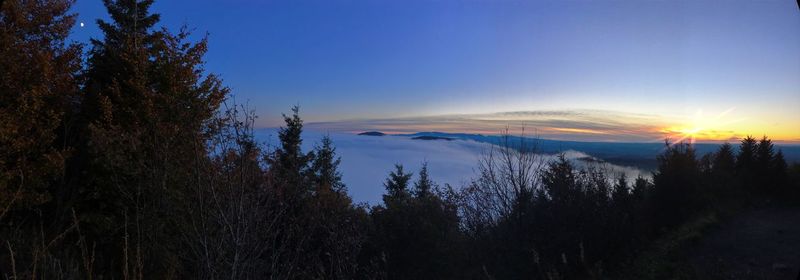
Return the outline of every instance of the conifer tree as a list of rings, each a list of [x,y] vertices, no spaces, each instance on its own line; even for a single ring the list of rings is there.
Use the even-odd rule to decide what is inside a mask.
[[[759,140],[756,151],[757,151],[755,156],[758,164],[761,165],[768,166],[770,162],[774,156],[774,146],[771,140],[764,135],[761,140]]]
[[[291,116],[284,115],[285,126],[280,128],[278,134],[280,142],[280,147],[276,150],[272,165],[276,178],[286,187],[295,189],[296,194],[300,194],[305,193],[307,186],[305,181],[309,165],[314,156],[312,153],[307,154],[303,153],[301,148],[302,140],[303,122],[299,115],[299,106],[293,106]]]
[[[634,182],[632,190],[632,194],[635,200],[639,201],[643,201],[645,197],[651,186],[651,183],[645,178],[641,176],[638,176]]]
[[[718,150],[714,155],[712,163],[712,172],[718,174],[725,174],[728,176],[732,176],[735,171],[736,165],[736,160],[732,146],[728,143],[724,143],[724,144],[720,146]]]
[[[155,55],[154,46],[163,34],[152,30],[161,17],[157,14],[150,14],[149,9],[153,2],[152,0],[141,1],[137,0],[104,0],[103,2],[113,22],[98,20],[97,23],[103,33],[103,39],[92,39],[86,76],[85,95],[82,112],[88,123],[107,125],[121,125],[124,129],[138,124],[147,120],[152,114],[145,115],[151,104],[149,97],[153,96],[147,76],[151,58]]]
[[[747,136],[746,138],[742,139],[739,149],[739,153],[737,156],[737,170],[752,169],[755,165],[755,159],[758,147],[757,140],[751,136]]]
[[[384,202],[388,205],[390,201],[395,202],[400,202],[406,200],[409,196],[408,185],[414,173],[405,173],[402,164],[395,164],[395,170],[390,173],[384,184],[387,191],[387,195],[384,195]]]
[[[736,169],[737,175],[742,183],[747,188],[752,188],[755,181],[756,156],[758,145],[756,139],[751,136],[747,136],[746,138],[742,139],[736,161]]]
[[[707,174],[707,180],[710,184],[711,190],[715,197],[730,197],[734,196],[736,192],[740,191],[740,182],[736,178],[736,155],[734,154],[733,147],[728,143],[724,143],[711,157],[711,161],[710,174]]]
[[[414,184],[415,188],[414,193],[415,196],[420,198],[427,197],[431,195],[432,188],[434,187],[434,182],[429,178],[428,169],[428,163],[424,162],[419,172],[419,176],[418,180]]]
[[[203,57],[208,46],[205,38],[196,43],[188,42],[189,34],[184,27],[176,35],[165,29],[155,30],[160,15],[149,13],[153,0],[105,0],[104,3],[112,21],[98,20],[103,39],[93,39],[83,86],[85,95],[82,101],[80,114],[82,139],[75,146],[78,154],[72,164],[74,183],[79,192],[81,200],[77,208],[79,217],[86,223],[86,231],[100,239],[99,245],[109,257],[99,261],[97,266],[108,272],[122,267],[114,265],[129,260],[126,267],[134,271],[156,270],[164,264],[157,262],[158,258],[175,258],[173,250],[166,248],[174,244],[161,240],[174,234],[165,225],[177,211],[169,207],[183,204],[182,190],[198,177],[196,165],[206,158],[206,141],[213,132],[214,125],[212,121],[228,91],[217,76],[204,72]],[[130,255],[120,256],[124,246],[141,246],[137,256]],[[144,262],[131,262],[132,258],[144,255],[155,256]],[[123,243],[121,236],[131,237],[137,243]]]
[[[701,173],[695,154],[694,148],[690,144],[679,143],[667,147],[664,153],[658,156],[659,167],[653,178],[654,187],[653,200],[653,208],[656,220],[663,226],[672,226],[679,223],[704,206],[699,193]]]
[[[769,167],[774,156],[774,146],[771,140],[764,135],[759,142],[756,149],[755,159],[759,169],[766,169]]]
[[[619,176],[614,186],[611,198],[615,202],[621,202],[625,203],[629,200],[630,194],[627,177],[623,172]]]
[[[360,244],[363,233],[361,232],[360,209],[353,207],[351,200],[342,181],[342,176],[338,168],[341,160],[336,154],[336,150],[330,137],[326,135],[322,139],[320,144],[315,147],[309,175],[313,185],[312,195],[308,200],[309,204],[307,216],[310,220],[310,229],[306,232],[311,234],[312,244],[304,254],[307,259],[305,266],[310,271],[320,268],[319,274],[308,274],[314,278],[344,279],[351,278],[357,273],[357,267],[355,259],[360,251]],[[298,123],[293,118],[292,123]]]
[[[312,167],[314,171],[316,187],[320,189],[326,189],[338,193],[346,193],[346,188],[342,181],[342,176],[338,168],[341,161],[341,158],[336,155],[336,150],[330,137],[327,135],[322,138],[321,142],[322,143],[315,148],[314,156],[315,155]]]
[[[756,155],[758,151],[758,141],[750,135],[741,140],[739,147],[739,151],[736,158],[736,176],[743,189],[749,190],[751,193],[758,189],[756,185],[758,181],[757,169],[757,162]]]
[[[775,153],[774,150],[774,146],[771,140],[764,135],[759,142],[756,149],[755,160],[756,165],[755,170],[758,181],[762,186],[757,186],[761,188],[766,188],[769,192],[774,188],[772,174]]]
[[[62,197],[54,192],[63,189],[55,186],[62,183],[65,160],[70,154],[65,143],[72,137],[71,105],[78,96],[77,74],[81,66],[81,49],[78,44],[66,42],[69,31],[75,22],[75,16],[67,14],[74,1],[67,0],[39,1],[8,0],[0,3],[0,225],[11,211],[39,206],[54,199],[61,202]]]
[[[550,200],[557,204],[566,204],[572,197],[572,191],[576,186],[576,173],[572,165],[562,153],[555,161],[549,163],[542,175],[542,184],[543,188]]]

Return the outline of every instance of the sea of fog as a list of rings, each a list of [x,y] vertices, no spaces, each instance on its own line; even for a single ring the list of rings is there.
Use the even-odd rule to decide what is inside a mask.
[[[343,133],[331,133],[309,130],[303,132],[303,151],[310,151],[320,140],[326,134],[330,136],[341,159],[340,169],[343,179],[354,202],[365,202],[373,205],[380,204],[385,190],[383,184],[387,176],[394,168],[394,164],[402,164],[407,172],[410,171],[416,174],[423,162],[427,162],[431,179],[440,185],[448,184],[458,189],[469,183],[477,174],[476,168],[480,157],[491,149],[491,145],[470,140],[414,140],[409,137],[395,136],[366,136]],[[646,177],[650,177],[650,172],[631,167],[620,166],[604,163],[602,167],[614,174],[625,173],[628,178],[635,178],[640,175]],[[260,129],[255,132],[257,141],[274,147],[278,145],[277,129]],[[591,163],[581,159],[592,158],[582,152],[570,150],[563,153],[581,169]],[[553,159],[556,155],[542,155],[546,161]]]

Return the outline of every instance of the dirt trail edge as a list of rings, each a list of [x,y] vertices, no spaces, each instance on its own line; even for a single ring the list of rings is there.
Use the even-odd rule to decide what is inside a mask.
[[[721,224],[717,227],[709,230],[699,242],[695,248],[689,249],[689,261],[697,273],[700,279],[783,279],[800,280],[800,207],[793,208],[769,208],[745,211]]]

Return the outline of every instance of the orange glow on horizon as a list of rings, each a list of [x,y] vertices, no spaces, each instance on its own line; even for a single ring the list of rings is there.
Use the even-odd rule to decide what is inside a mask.
[[[555,127],[550,129],[554,130],[552,131],[563,132],[571,133],[588,134],[609,134],[607,133],[608,132],[591,129],[570,128],[563,128]]]
[[[398,119],[370,120],[346,122],[341,125],[345,130],[356,133],[367,131],[379,131],[389,134],[405,134],[421,132],[466,133],[489,135],[498,135],[506,133],[557,140],[615,142],[661,142],[667,140],[672,143],[685,142],[689,143],[704,142],[737,142],[747,136],[759,137],[766,136],[777,143],[792,144],[800,144],[800,124],[795,121],[780,120],[770,112],[740,110],[732,107],[719,113],[706,114],[700,109],[694,113],[669,115],[651,115],[608,111],[558,111],[551,115],[549,111],[527,113],[523,112],[490,114],[486,115],[447,115]]]
[[[658,131],[673,143],[685,142],[694,143],[699,141],[704,142],[735,142],[747,136],[753,136],[757,137],[766,136],[778,142],[791,143],[798,143],[800,139],[800,126],[795,130],[791,130],[792,124],[787,124],[778,125],[766,123],[752,118],[739,118],[725,117],[736,108],[731,108],[715,116],[706,116],[700,109],[691,117],[680,117],[673,119],[673,125],[669,125]]]

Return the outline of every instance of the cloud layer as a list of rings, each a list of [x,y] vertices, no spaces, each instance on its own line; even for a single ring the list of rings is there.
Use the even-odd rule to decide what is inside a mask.
[[[310,127],[321,130],[343,132],[355,132],[373,130],[391,133],[410,133],[422,131],[431,131],[486,134],[497,134],[507,129],[516,133],[525,128],[527,134],[555,140],[602,141],[644,142],[662,141],[670,132],[663,129],[675,125],[664,121],[660,116],[593,110],[560,110],[558,111],[530,111],[508,112],[488,114],[454,115],[408,118],[355,120],[347,121],[310,123]]]
[[[355,202],[366,202],[374,205],[381,202],[384,191],[383,183],[389,172],[393,170],[395,164],[402,164],[406,170],[416,173],[424,162],[428,162],[431,178],[440,185],[449,184],[456,188],[462,187],[475,177],[475,170],[480,156],[491,148],[490,144],[464,140],[446,141],[435,141],[413,140],[407,137],[393,136],[376,137],[372,136],[362,136],[345,133],[331,132],[330,135],[342,160],[340,168],[343,175],[343,180]],[[326,132],[312,129],[303,133],[303,147],[305,151],[311,150]],[[615,174],[624,173],[631,179],[639,175],[647,176],[649,175],[635,168],[617,166],[606,164],[607,170]],[[262,129],[257,132],[256,138],[273,146],[278,143],[275,129]],[[568,151],[564,154],[580,167],[586,167],[586,162],[577,159],[587,157],[587,155],[576,151]],[[553,155],[546,155],[545,160],[553,159]]]

